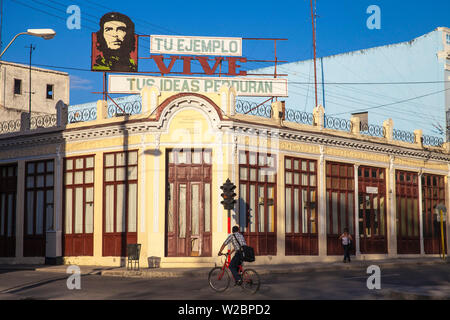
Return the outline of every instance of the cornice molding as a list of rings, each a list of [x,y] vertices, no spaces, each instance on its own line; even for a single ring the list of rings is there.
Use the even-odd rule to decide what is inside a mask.
[[[309,132],[286,128],[280,128],[264,125],[260,125],[224,119],[214,112],[215,108],[211,106],[203,110],[208,114],[213,127],[234,136],[238,130],[247,135],[258,135],[263,138],[271,139],[276,138],[291,142],[300,142],[322,146],[346,148],[351,150],[375,152],[390,156],[402,156],[411,157],[422,160],[433,160],[450,162],[450,155],[433,150],[422,150],[400,146],[392,145],[386,142],[381,142],[354,139],[323,132]],[[21,135],[15,137],[10,136],[0,141],[0,149],[7,150],[18,148],[24,148],[32,146],[64,143],[109,137],[120,137],[126,134],[130,135],[146,133],[157,135],[163,131],[174,112],[185,102],[195,102],[202,106],[209,105],[200,97],[179,97],[170,102],[158,121],[147,119],[138,122],[134,121],[129,123],[122,122],[106,126],[64,131],[60,129],[33,134]]]

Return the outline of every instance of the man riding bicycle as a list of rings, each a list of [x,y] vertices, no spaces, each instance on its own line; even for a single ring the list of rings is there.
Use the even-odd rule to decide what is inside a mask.
[[[218,255],[221,256],[224,248],[231,242],[232,242],[234,249],[229,253],[232,254],[235,250],[236,252],[230,263],[229,268],[235,280],[235,285],[242,285],[242,279],[238,272],[239,268],[243,261],[243,257],[241,247],[247,245],[244,237],[239,231],[239,227],[235,225],[232,229],[232,234],[230,234],[224,242],[222,246],[219,251]]]

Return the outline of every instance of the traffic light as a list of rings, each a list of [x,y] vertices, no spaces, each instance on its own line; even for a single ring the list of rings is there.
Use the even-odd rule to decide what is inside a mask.
[[[233,198],[237,195],[233,192],[236,187],[228,178],[225,183],[220,187],[223,191],[221,195],[224,200],[220,202],[224,207],[225,210],[230,210],[234,209],[234,205],[237,201]]]

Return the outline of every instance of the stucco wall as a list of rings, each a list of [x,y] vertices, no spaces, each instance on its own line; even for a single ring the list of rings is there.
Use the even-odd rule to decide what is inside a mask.
[[[369,111],[369,124],[381,125],[386,118],[392,118],[396,129],[411,131],[418,129],[423,129],[424,134],[445,137],[445,104],[444,80],[445,59],[439,58],[438,53],[444,51],[444,29],[440,28],[410,41],[324,57],[323,64],[325,103],[323,101],[321,59],[317,60],[318,104],[324,104],[327,115],[342,118],[348,119],[351,113]],[[312,60],[288,63],[278,66],[277,73],[288,73],[289,97],[285,99],[287,108],[303,111],[312,112],[314,105],[314,69]],[[440,93],[402,103],[398,103],[383,107],[379,106],[409,99],[440,91]],[[437,82],[435,83],[407,84],[378,84],[388,82]],[[257,73],[272,73],[274,68],[266,68],[253,71]],[[444,133],[437,130],[434,126],[442,126]],[[352,84],[363,82],[372,84]]]
[[[14,64],[6,62],[0,62],[0,121],[10,120],[16,113],[20,119],[20,111],[28,112],[29,108],[29,67],[24,65]],[[55,105],[61,99],[65,104],[69,104],[69,77],[67,73],[32,67],[31,76],[32,105],[31,106],[32,114],[56,114]],[[22,79],[21,94],[14,94],[14,79]],[[46,94],[47,84],[53,84],[53,99],[47,99]]]

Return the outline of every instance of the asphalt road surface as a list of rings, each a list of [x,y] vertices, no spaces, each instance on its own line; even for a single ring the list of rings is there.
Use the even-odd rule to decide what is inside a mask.
[[[0,299],[57,299],[70,300],[74,299],[89,300],[113,300],[117,299],[146,300],[162,299],[175,300],[196,299],[207,300],[225,300],[229,299],[238,300],[282,300],[286,299],[303,300],[311,299],[316,300],[341,299],[347,300],[364,299],[450,299],[450,267],[447,263],[437,265],[414,265],[381,269],[381,289],[369,290],[366,283],[369,276],[365,270],[347,270],[265,275],[261,276],[261,287],[258,293],[250,295],[239,287],[230,287],[225,293],[215,293],[208,287],[207,274],[202,277],[154,279],[107,277],[98,275],[81,275],[81,289],[69,290],[67,286],[68,274],[33,271],[12,271],[0,270]]]

